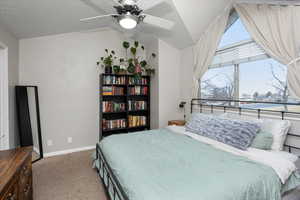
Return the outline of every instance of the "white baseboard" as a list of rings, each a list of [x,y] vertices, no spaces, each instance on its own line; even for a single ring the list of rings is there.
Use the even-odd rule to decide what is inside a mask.
[[[95,146],[91,146],[79,148],[70,149],[66,150],[59,151],[47,153],[44,154],[45,159],[47,157],[51,157],[61,155],[68,154],[76,152],[91,150],[96,149],[96,144]]]

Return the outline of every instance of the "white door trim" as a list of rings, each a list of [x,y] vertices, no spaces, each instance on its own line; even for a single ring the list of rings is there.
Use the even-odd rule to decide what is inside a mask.
[[[8,79],[8,48],[4,44],[0,42],[0,94],[0,150],[4,150],[9,149],[9,91],[8,86],[9,88]]]

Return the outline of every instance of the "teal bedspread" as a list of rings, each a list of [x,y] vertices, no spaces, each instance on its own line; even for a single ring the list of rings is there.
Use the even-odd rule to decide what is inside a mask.
[[[267,166],[252,161],[243,157],[238,156],[216,149],[209,145],[205,144],[183,135],[175,134],[166,129],[156,130],[120,135],[110,136],[101,141],[100,146],[106,159],[130,200],[239,200],[280,200],[282,192],[292,189],[300,184],[300,179],[294,173],[287,184],[283,186],[273,169]]]

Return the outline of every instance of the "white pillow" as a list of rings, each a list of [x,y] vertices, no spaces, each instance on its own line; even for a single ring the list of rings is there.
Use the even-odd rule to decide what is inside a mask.
[[[249,116],[235,114],[229,113],[224,113],[222,116],[226,118],[237,119],[244,119],[253,121],[257,122],[261,124],[261,131],[272,133],[273,137],[273,143],[271,149],[275,151],[279,151],[283,150],[285,139],[286,141],[287,134],[291,125],[291,122],[287,120],[267,119],[257,119],[253,117]]]
[[[283,157],[291,162],[295,163],[299,159],[297,155],[283,151],[269,151],[271,152],[275,155],[278,155],[279,157]]]

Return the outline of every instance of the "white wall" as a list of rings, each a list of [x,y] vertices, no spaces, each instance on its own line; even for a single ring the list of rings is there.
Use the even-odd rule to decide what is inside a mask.
[[[39,86],[41,123],[45,154],[46,153],[82,147],[94,146],[98,140],[99,130],[99,78],[100,70],[97,69],[96,62],[104,53],[104,48],[115,49],[118,55],[124,55],[121,43],[124,39],[120,34],[110,30],[104,30],[97,32],[69,33],[67,34],[55,35],[29,39],[24,39],[20,41],[20,84],[30,84]],[[73,138],[73,144],[66,143],[68,136]],[[53,146],[47,146],[47,140],[53,140]]]
[[[177,10],[177,11],[181,18],[185,26],[193,39],[194,42],[198,41],[202,32],[206,29],[206,28],[215,18],[217,16],[224,11],[225,8],[229,6],[230,1],[226,0],[189,0],[188,2],[183,0],[172,0]]]
[[[180,95],[182,99],[182,100],[187,102],[186,107],[186,113],[188,117],[190,114],[190,102],[193,97],[192,93],[193,89],[193,61],[194,63],[193,48],[191,47],[189,47],[182,50],[181,51],[181,58],[180,63],[181,61],[180,76]]]
[[[9,133],[10,137],[9,138],[10,148],[15,148],[18,144],[18,140],[17,121],[15,111],[16,113],[15,106],[15,92],[14,88],[18,83],[19,69],[18,64],[19,66],[19,43],[17,38],[12,34],[8,31],[6,29],[3,25],[0,24],[0,42],[7,46],[8,50],[8,73],[9,95]]]
[[[181,56],[180,51],[174,47],[171,46],[165,42],[159,39],[159,52],[158,56],[159,66],[158,72],[159,94],[159,127],[165,127],[169,120],[178,119],[183,119],[183,114],[180,113],[179,107],[180,99],[181,99],[180,94],[180,75],[181,61],[180,63]]]
[[[150,39],[152,40],[146,42],[145,44],[147,49],[147,58],[150,58],[152,53],[154,53],[158,56],[157,57],[156,59],[151,59],[149,65],[155,68],[155,72],[154,76],[151,77],[151,105],[150,103],[151,111],[151,129],[155,129],[159,128],[159,95],[160,97],[159,90],[159,56],[158,58],[159,52],[159,44],[158,39]]]
[[[115,49],[118,55],[125,55],[122,46],[123,36],[116,32],[111,30],[104,30],[96,32],[71,33],[20,40],[20,83],[25,84],[38,85],[39,87],[41,120],[43,143],[45,153],[60,151],[69,149],[93,146],[98,141],[99,131],[99,75],[100,71],[96,66],[96,62],[104,53],[104,48]],[[183,119],[183,114],[179,112],[178,106],[180,101],[180,60],[181,56],[179,50],[160,40],[155,39],[145,44],[147,50],[148,56],[153,52],[157,54],[158,58],[150,64],[156,68],[156,74],[152,77],[151,98],[151,128],[165,127],[169,119]],[[67,141],[68,136],[73,138],[73,143],[69,144]],[[54,141],[52,146],[47,145],[48,140]]]

